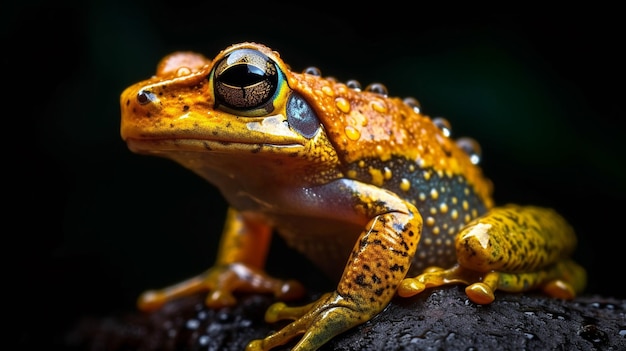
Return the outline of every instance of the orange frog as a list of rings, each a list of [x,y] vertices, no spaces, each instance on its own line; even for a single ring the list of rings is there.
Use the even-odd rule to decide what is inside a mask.
[[[556,298],[571,299],[585,287],[585,270],[568,258],[576,247],[576,237],[568,223],[551,209],[519,205],[493,206],[491,182],[484,177],[478,163],[480,155],[478,144],[469,138],[451,139],[448,121],[423,115],[415,99],[390,98],[384,86],[376,83],[362,89],[356,80],[344,83],[322,76],[314,66],[301,73],[292,72],[275,51],[257,43],[241,43],[227,48],[211,60],[192,52],[176,52],[162,59],[154,77],[130,86],[121,95],[121,135],[133,152],[170,158],[217,186],[230,205],[216,264],[200,275],[164,289],[144,292],[138,303],[140,310],[155,310],[170,300],[184,295],[207,292],[206,305],[216,308],[236,304],[233,292],[270,293],[281,301],[302,297],[305,289],[295,281],[275,279],[262,271],[272,233],[277,232],[293,247],[338,281],[336,289],[303,307],[288,307],[280,301],[269,308],[265,318],[269,323],[288,318],[294,321],[265,339],[251,341],[247,350],[268,350],[301,336],[293,350],[315,350],[340,333],[369,320],[382,311],[396,294],[406,297],[443,284],[465,284],[468,298],[478,304],[492,303],[496,289],[515,292],[539,289]]]

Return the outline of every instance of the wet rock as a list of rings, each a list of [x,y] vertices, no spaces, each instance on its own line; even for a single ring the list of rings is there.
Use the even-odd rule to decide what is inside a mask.
[[[499,350],[507,349],[532,350],[626,350],[626,301],[598,296],[582,296],[573,301],[564,301],[547,298],[541,295],[497,293],[496,301],[490,305],[477,305],[469,301],[459,286],[431,290],[410,299],[397,298],[377,317],[331,340],[321,350]],[[200,295],[171,302],[162,309],[152,313],[133,312],[101,319],[84,319],[66,337],[66,345],[70,350],[109,351],[132,350],[243,350],[250,340],[263,337],[287,323],[268,324],[263,321],[264,310],[273,302],[269,296],[252,295],[241,297],[237,307],[211,310],[204,307]],[[274,350],[288,350],[292,344]]]

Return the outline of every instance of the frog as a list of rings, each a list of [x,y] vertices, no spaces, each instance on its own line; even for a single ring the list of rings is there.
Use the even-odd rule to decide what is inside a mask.
[[[550,207],[494,203],[492,182],[481,169],[482,151],[477,141],[469,137],[453,138],[449,120],[425,114],[417,98],[391,96],[383,83],[372,83],[364,87],[356,80],[341,81],[331,76],[324,77],[316,66],[294,71],[272,48],[256,42],[241,42],[221,50],[213,59],[193,51],[176,51],[160,60],[155,75],[127,87],[121,94],[121,137],[133,153],[167,158],[185,167],[218,188],[228,205],[214,266],[195,276],[161,289],[146,290],[137,300],[139,310],[155,311],[170,301],[188,295],[203,294],[206,306],[217,309],[237,304],[237,294],[270,294],[277,300],[265,311],[265,322],[288,321],[283,328],[265,337],[250,341],[245,350],[269,350],[291,342],[293,350],[315,350],[346,331],[371,320],[396,298],[407,298],[447,285],[463,285],[470,302],[481,305],[493,303],[497,290],[507,293],[539,291],[548,297],[571,300],[583,291],[586,284],[586,270],[572,259],[578,238],[567,220]],[[306,289],[298,280],[276,278],[264,270],[273,235],[280,235],[289,246],[306,257],[336,283],[336,288],[303,305],[293,307],[289,302],[304,298]]]

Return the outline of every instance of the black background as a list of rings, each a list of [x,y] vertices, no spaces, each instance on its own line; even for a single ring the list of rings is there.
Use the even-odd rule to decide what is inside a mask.
[[[625,298],[623,229],[625,184],[623,115],[622,20],[608,9],[599,15],[590,10],[573,14],[519,14],[501,13],[461,14],[419,12],[390,2],[361,10],[312,4],[297,10],[259,2],[125,2],[114,0],[73,5],[63,2],[23,2],[3,9],[4,114],[6,195],[5,257],[9,290],[17,295],[19,341],[60,342],[64,332],[79,318],[134,310],[134,300],[143,289],[163,286],[200,272],[212,264],[226,206],[217,190],[172,161],[131,154],[119,136],[119,94],[127,86],[152,75],[159,59],[173,50],[196,50],[211,57],[230,44],[256,40],[278,50],[295,71],[313,65],[341,80],[356,78],[364,84],[375,81],[384,83],[392,95],[417,97],[428,115],[446,117],[452,124],[453,136],[471,135],[482,144],[484,171],[494,181],[496,201],[553,206],[575,226],[580,239],[576,257],[590,272],[587,293]],[[270,254],[270,271],[293,273],[305,281],[316,281],[301,271],[317,273],[279,241]]]

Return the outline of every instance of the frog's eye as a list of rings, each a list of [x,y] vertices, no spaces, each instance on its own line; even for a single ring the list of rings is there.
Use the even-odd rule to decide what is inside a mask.
[[[274,109],[273,102],[279,89],[279,85],[283,82],[282,75],[275,62],[261,52],[251,49],[238,49],[227,54],[215,67],[212,76],[216,107],[228,110],[247,116],[257,116],[269,113]]]

